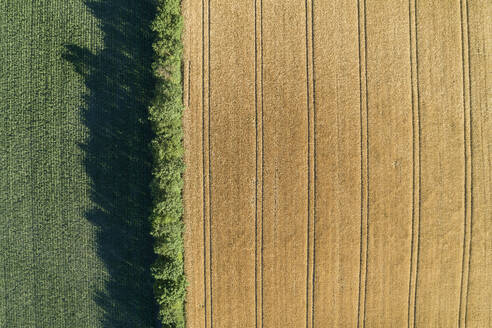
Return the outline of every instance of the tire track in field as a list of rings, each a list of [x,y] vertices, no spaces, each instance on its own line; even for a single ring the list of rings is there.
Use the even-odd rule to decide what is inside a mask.
[[[490,274],[492,266],[492,259],[489,255],[492,248],[492,241],[489,237],[492,231],[490,220],[492,216],[492,196],[491,191],[492,183],[490,171],[491,167],[490,142],[492,138],[492,123],[490,114],[490,100],[491,80],[487,78],[487,73],[492,65],[491,48],[492,22],[490,18],[490,2],[468,1],[466,13],[467,17],[469,62],[470,100],[470,122],[471,126],[470,135],[472,170],[470,205],[472,211],[470,231],[470,241],[469,272],[468,276],[465,318],[466,325],[472,327],[483,327],[490,326],[491,316],[490,299],[492,299],[492,275]]]
[[[421,168],[420,155],[420,142],[421,138],[420,127],[420,106],[418,74],[418,53],[416,9],[416,4],[417,0],[409,0],[409,9],[410,61],[411,89],[412,125],[412,158],[413,162],[412,167],[412,212],[411,245],[409,283],[408,308],[408,327],[416,327],[416,302],[419,248],[420,242],[420,212],[421,208],[420,203],[421,202],[420,195],[421,182],[420,177]]]
[[[422,206],[421,199],[422,174],[421,165],[421,151],[422,147],[421,138],[422,134],[421,119],[421,102],[420,95],[419,66],[418,35],[418,23],[417,19],[418,15],[417,6],[417,0],[414,0],[414,11],[415,47],[415,68],[417,99],[417,112],[416,110],[417,117],[418,155],[418,183],[419,187],[418,198],[418,218],[416,246],[415,275],[415,282],[413,308],[413,324],[416,328],[417,308],[417,302],[418,298],[417,295],[418,285],[419,265],[421,242],[420,244],[421,232],[421,210]]]
[[[364,316],[363,322],[365,327],[366,313],[367,285],[368,268],[369,240],[369,197],[370,193],[369,180],[369,122],[368,95],[368,91],[367,84],[368,86],[367,69],[367,43],[366,20],[367,22],[366,13],[366,0],[364,0],[364,48],[365,56],[364,54],[365,62],[364,68],[365,70],[365,91],[366,113],[366,154],[366,233],[365,272],[364,295]]]
[[[209,280],[210,290],[210,327],[213,328],[213,292],[212,269],[212,203],[212,187],[211,151],[211,143],[210,139],[211,133],[211,121],[210,100],[211,96],[210,89],[210,70],[211,66],[210,61],[210,29],[211,31],[210,24],[211,26],[210,19],[210,0],[208,0],[207,19],[208,29],[207,33],[208,49],[207,61],[208,67],[208,84],[207,88],[208,98],[207,100],[208,104],[208,135],[207,139],[208,143],[208,171],[209,205],[209,272],[210,276]]]
[[[472,126],[471,121],[471,87],[469,29],[468,6],[467,0],[464,5],[462,0],[460,0],[460,21],[462,49],[463,98],[464,132],[463,138],[464,150],[464,219],[463,251],[462,256],[462,265],[460,287],[460,295],[458,319],[458,327],[465,327],[467,314],[468,292],[470,262],[471,252],[472,222],[472,199],[473,195],[472,188],[472,147],[471,142],[472,134],[471,130]]]
[[[188,69],[187,76],[188,74],[187,89],[187,105],[188,109],[190,107],[191,95],[191,78],[190,80],[191,74],[191,60],[188,60]]]
[[[258,174],[258,81],[257,77],[258,73],[257,64],[258,56],[258,52],[257,17],[257,1],[255,0],[254,8],[255,24],[254,31],[255,29],[255,58],[254,69],[255,79],[254,83],[255,103],[255,327],[258,327],[258,243],[258,179],[259,181]]]
[[[472,82],[471,65],[470,34],[469,11],[468,1],[466,0],[466,16],[467,36],[468,68],[469,109],[469,128],[468,132],[469,138],[470,169],[469,173],[470,191],[470,207],[469,211],[470,219],[470,225],[469,223],[470,231],[468,254],[467,275],[466,302],[464,319],[466,324],[468,316],[468,298],[470,286],[470,272],[472,252],[473,214],[474,207],[473,204],[473,135],[473,121],[472,98]]]
[[[306,96],[307,120],[307,164],[308,170],[307,179],[307,232],[306,236],[307,240],[306,249],[307,247],[306,266],[306,328],[313,324],[313,297],[314,287],[312,283],[312,279],[314,272],[313,254],[314,250],[314,242],[313,237],[314,213],[315,209],[314,204],[314,187],[315,185],[313,164],[314,166],[314,130],[314,113],[312,95],[312,63],[310,59],[312,56],[312,22],[312,1],[305,0],[305,30],[306,64]]]
[[[369,240],[369,177],[369,130],[368,105],[367,82],[367,35],[365,32],[365,44],[364,48],[366,53],[365,57],[366,59],[365,71],[366,91],[366,145],[366,191],[367,195],[366,202],[366,248],[365,257],[366,255],[365,264],[365,272],[364,295],[364,318],[363,322],[365,327],[366,311],[367,285],[368,268]],[[366,20],[365,5],[364,6],[364,24],[366,24]]]
[[[206,215],[207,211],[206,202],[206,163],[205,140],[205,0],[202,0],[202,71],[202,166],[203,188],[203,247],[204,287],[204,316],[205,328],[207,328],[208,321],[207,310],[207,305],[208,301],[207,294],[207,236],[206,228],[207,226],[206,221],[207,217]]]
[[[263,291],[263,201],[263,105],[262,101],[263,97],[262,66],[262,0],[255,0],[254,8],[255,22],[255,64],[254,62],[255,84],[255,158],[256,175],[255,184],[255,327],[263,327],[263,303],[262,299]]]
[[[260,278],[261,282],[261,327],[263,328],[264,316],[264,268],[264,258],[263,254],[264,236],[264,179],[263,181],[264,173],[264,108],[263,104],[264,96],[264,81],[263,77],[264,69],[263,57],[264,59],[263,48],[263,0],[259,0],[260,2],[260,17],[259,15],[260,23],[260,72],[261,94],[260,101],[261,99],[261,168],[261,266],[260,264],[261,276]]]
[[[366,23],[366,0],[358,0],[358,23],[359,45],[359,77],[360,99],[360,125],[361,129],[360,133],[361,143],[361,215],[360,258],[359,279],[358,314],[357,327],[365,327],[366,307],[367,275],[368,245],[369,243],[369,158],[368,103],[367,80],[367,46]]]
[[[315,91],[316,87],[315,80],[315,64],[314,41],[314,6],[315,0],[311,0],[311,53],[312,85],[312,97],[313,119],[313,221],[312,225],[313,233],[312,243],[313,247],[312,254],[312,280],[311,284],[312,296],[311,321],[311,328],[315,328],[315,283],[316,261],[316,219],[317,209],[316,178],[317,161],[316,154],[316,96]]]

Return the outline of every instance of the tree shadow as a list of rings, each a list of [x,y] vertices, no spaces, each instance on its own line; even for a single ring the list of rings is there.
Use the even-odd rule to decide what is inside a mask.
[[[67,45],[64,57],[84,79],[88,90],[84,106],[81,110],[82,119],[89,132],[88,141],[81,146],[84,151],[86,171],[91,181],[91,199],[95,206],[86,213],[86,218],[96,227],[99,259],[104,262],[108,276],[105,288],[95,294],[95,301],[104,313],[102,327],[158,327],[157,308],[154,299],[150,267],[154,260],[149,218],[151,209],[150,183],[152,158],[149,146],[152,134],[148,118],[148,109],[155,85],[151,67],[153,61],[151,22],[155,15],[156,6],[154,0],[85,0],[86,5],[99,21],[104,37],[103,49],[96,54],[87,49],[74,45]]]

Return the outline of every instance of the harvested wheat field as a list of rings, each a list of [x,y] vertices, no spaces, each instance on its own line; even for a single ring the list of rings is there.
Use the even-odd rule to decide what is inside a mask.
[[[423,1],[341,0],[331,1],[309,0],[194,1],[184,0],[184,70],[185,188],[185,270],[189,280],[186,309],[188,327],[492,327],[492,70],[492,2],[477,0]]]

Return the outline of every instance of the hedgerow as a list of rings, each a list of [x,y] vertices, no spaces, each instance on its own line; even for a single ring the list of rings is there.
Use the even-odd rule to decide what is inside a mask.
[[[157,258],[152,269],[152,273],[155,280],[154,290],[159,307],[159,315],[164,327],[184,327],[185,323],[184,314],[184,301],[186,285],[184,274],[182,230],[183,226],[182,217],[183,213],[182,196],[183,181],[182,176],[184,168],[183,157],[182,105],[181,66],[182,48],[181,37],[183,22],[181,14],[180,0],[158,0],[157,14],[152,26],[156,38],[153,46],[155,54],[155,59],[153,70],[157,80],[156,85],[156,93],[149,110],[150,120],[155,134],[152,144],[154,158],[153,181],[151,186],[154,202],[151,218],[152,226],[152,234],[155,240],[154,248]]]

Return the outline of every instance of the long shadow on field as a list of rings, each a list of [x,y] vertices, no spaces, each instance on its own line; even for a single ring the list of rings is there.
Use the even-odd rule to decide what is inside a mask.
[[[64,58],[73,64],[74,69],[84,77],[88,92],[82,113],[89,135],[87,142],[81,146],[85,152],[85,162],[86,170],[92,182],[91,197],[96,206],[86,213],[86,217],[97,228],[98,255],[108,271],[107,284],[94,296],[104,315],[102,327],[154,327],[158,326],[149,265],[154,261],[150,232],[149,216],[151,205],[149,185],[151,177],[151,156],[148,144],[152,135],[147,119],[148,108],[154,85],[151,69],[152,56],[150,24],[155,14],[155,5],[153,0],[86,0],[86,5],[98,19],[104,35],[103,49],[96,53],[74,45],[68,45]]]

